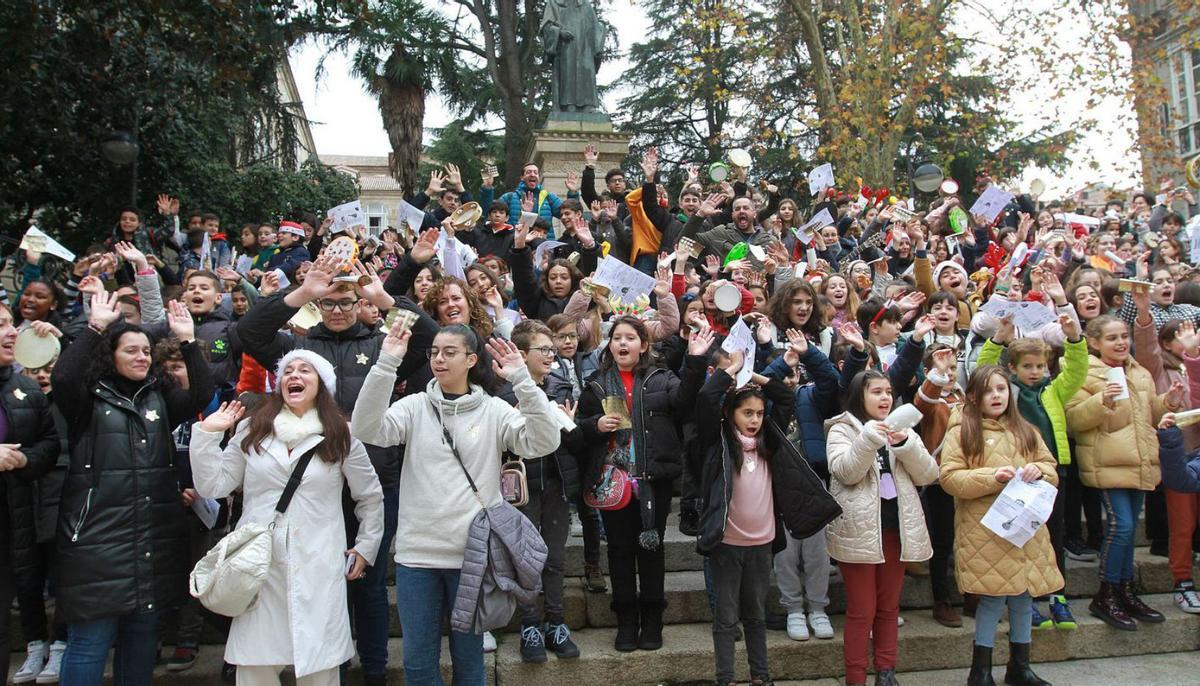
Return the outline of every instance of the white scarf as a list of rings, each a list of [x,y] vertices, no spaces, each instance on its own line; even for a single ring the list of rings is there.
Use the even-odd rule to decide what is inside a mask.
[[[276,439],[284,443],[290,450],[302,441],[310,436],[323,434],[323,428],[316,408],[311,408],[301,416],[297,416],[285,405],[276,416],[273,423],[274,435]]]

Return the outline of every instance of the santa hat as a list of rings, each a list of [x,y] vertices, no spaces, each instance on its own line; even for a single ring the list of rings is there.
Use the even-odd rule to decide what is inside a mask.
[[[302,226],[298,223],[290,221],[281,221],[279,228],[279,233],[288,233],[302,238],[305,236],[305,232]]]
[[[968,271],[961,265],[955,261],[951,260],[947,260],[936,265],[933,271],[933,282],[935,285],[939,283],[941,273],[946,269],[952,269],[960,271],[964,285],[969,279]]]
[[[276,379],[281,378],[285,369],[292,361],[301,360],[308,363],[314,368],[321,380],[324,387],[331,395],[335,395],[337,378],[334,368],[330,362],[313,351],[300,349],[295,349],[285,355],[280,359],[275,371]]]

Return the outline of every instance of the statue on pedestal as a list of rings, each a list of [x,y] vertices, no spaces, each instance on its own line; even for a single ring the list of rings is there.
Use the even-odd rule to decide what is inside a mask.
[[[553,66],[552,85],[552,118],[563,113],[596,113],[601,111],[596,79],[605,34],[603,25],[599,22],[592,0],[547,0],[540,30],[547,58]]]

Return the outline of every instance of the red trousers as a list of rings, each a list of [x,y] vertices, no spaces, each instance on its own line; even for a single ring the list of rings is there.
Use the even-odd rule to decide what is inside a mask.
[[[1175,583],[1192,579],[1193,551],[1192,539],[1200,513],[1200,494],[1180,492],[1165,488],[1169,532],[1168,545],[1169,566]]]
[[[895,668],[897,655],[897,623],[901,591],[904,580],[904,563],[900,561],[901,547],[899,532],[886,530],[882,533],[885,562],[881,564],[838,563],[843,578],[847,600],[844,640],[845,679],[847,684],[862,684],[866,682],[868,641],[873,641],[875,670]]]

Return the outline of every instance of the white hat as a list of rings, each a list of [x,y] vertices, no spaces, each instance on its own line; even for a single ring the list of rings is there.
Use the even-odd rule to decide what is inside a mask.
[[[965,284],[969,279],[969,275],[966,269],[962,265],[955,261],[951,260],[946,260],[936,265],[933,271],[933,281],[935,285],[939,282],[940,274],[946,269],[954,269],[960,271]]]
[[[326,389],[331,395],[335,395],[337,378],[334,368],[329,361],[312,351],[300,349],[294,349],[280,359],[275,371],[276,377],[281,377],[288,364],[293,361],[299,359],[309,363],[316,371]]]

